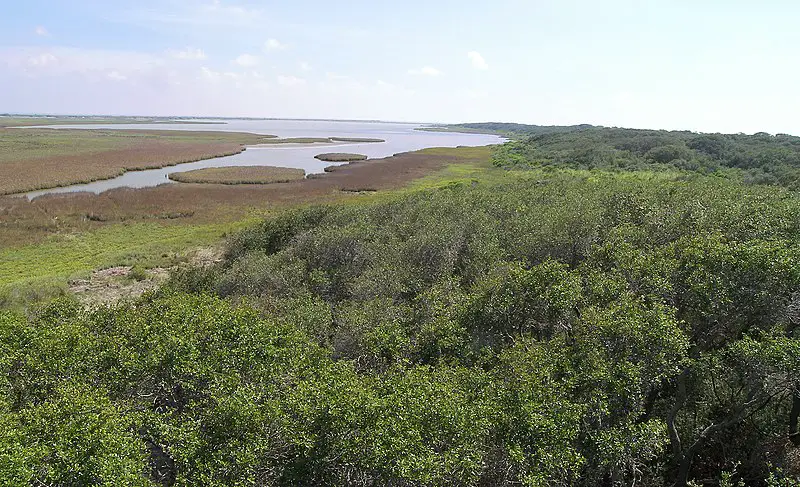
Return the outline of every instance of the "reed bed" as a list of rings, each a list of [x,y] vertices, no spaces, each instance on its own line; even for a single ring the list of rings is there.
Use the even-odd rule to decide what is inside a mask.
[[[305,171],[301,169],[269,166],[236,166],[230,167],[208,168],[170,174],[169,179],[183,183],[218,184],[238,185],[243,184],[260,184],[281,183],[304,179]]]

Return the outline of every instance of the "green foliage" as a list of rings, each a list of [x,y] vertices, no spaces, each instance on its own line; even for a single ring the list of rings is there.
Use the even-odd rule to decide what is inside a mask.
[[[484,336],[487,341],[494,337],[501,337],[511,342],[515,336],[532,335],[540,339],[547,338],[571,330],[573,322],[577,317],[576,308],[581,299],[582,292],[580,276],[575,273],[570,273],[566,265],[551,261],[547,261],[530,269],[523,268],[520,264],[512,264],[510,268],[499,277],[482,282],[465,312],[464,321],[469,324],[472,336],[479,339]]]
[[[134,265],[130,270],[127,277],[136,281],[143,281],[147,279],[148,275],[146,269],[138,265]]]
[[[565,167],[585,169],[622,170],[654,170],[661,171],[678,170],[738,179],[751,184],[782,185],[796,190],[800,188],[800,137],[763,134],[748,135],[698,134],[690,132],[642,130],[581,126],[561,128],[523,126],[514,128],[518,140],[498,148],[493,159],[495,166],[509,168],[540,167]]]
[[[800,372],[800,198],[788,188],[744,185],[728,164],[746,142],[758,157],[784,157],[761,146],[794,139],[761,135],[752,138],[578,127],[568,130],[541,130],[527,140],[506,144],[494,154],[497,165],[527,169],[498,176],[359,203],[286,211],[232,237],[223,262],[206,268],[182,267],[159,292],[110,308],[85,309],[73,301],[60,299],[27,315],[0,313],[0,484],[106,485],[475,485],[688,485],[692,479],[719,479],[723,485],[794,485],[797,449],[787,439]]]
[[[548,405],[562,404],[578,416],[557,422],[564,427],[561,459],[550,457],[556,470],[529,470],[537,454],[506,436],[494,437],[482,481],[543,483],[552,482],[594,484],[610,478],[655,481],[674,476],[681,458],[692,458],[696,475],[720,475],[714,466],[741,462],[749,480],[765,479],[779,451],[752,458],[752,444],[767,449],[787,419],[758,407],[785,408],[792,381],[777,372],[790,366],[765,352],[754,353],[748,373],[736,365],[752,340],[758,350],[786,325],[787,309],[800,286],[798,240],[800,202],[794,194],[780,189],[745,187],[734,181],[716,178],[687,178],[676,172],[619,174],[532,169],[511,183],[455,185],[369,206],[315,208],[280,217],[235,239],[228,261],[210,272],[220,275],[218,290],[224,294],[258,296],[272,303],[309,293],[330,305],[331,318],[309,331],[340,360],[353,362],[357,373],[380,376],[398,368],[457,366],[490,371],[492,379],[503,382],[523,374],[519,368],[500,374],[505,354],[524,343],[542,352],[562,354],[548,387],[565,386]],[[681,149],[654,150],[662,140],[630,140],[629,147],[655,158],[681,157]],[[548,369],[534,358],[527,358],[544,378]],[[516,418],[512,430],[524,432],[527,424]],[[723,440],[738,446],[720,450],[716,445]],[[496,407],[501,417],[511,411],[507,404]],[[510,143],[502,150],[514,151],[525,146]],[[684,440],[680,446],[670,439],[674,433]],[[520,404],[535,404],[527,395]],[[533,444],[546,444],[538,435]]]

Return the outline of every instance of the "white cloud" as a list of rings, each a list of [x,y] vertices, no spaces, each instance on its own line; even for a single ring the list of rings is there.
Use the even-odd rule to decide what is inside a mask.
[[[228,81],[229,82],[237,82],[237,87],[239,82],[248,78],[248,74],[228,71],[224,72],[216,71],[205,66],[200,68],[200,79],[208,81],[216,84],[217,83]]]
[[[439,111],[440,94],[429,97],[424,93],[413,94],[392,80],[362,82],[356,79],[328,79],[320,66],[315,66],[313,78],[299,70],[297,59],[282,67],[297,71],[273,71],[262,54],[260,67],[245,68],[229,62],[186,62],[173,58],[164,50],[154,53],[114,50],[37,47],[16,48],[0,47],[0,78],[4,81],[0,94],[0,105],[19,112],[100,113],[143,113],[155,115],[181,114],[203,116],[278,116],[300,118],[432,119]],[[43,66],[30,66],[30,59]]]
[[[46,37],[50,35],[48,31],[45,27],[41,26],[37,26],[34,31],[36,35]]]
[[[488,98],[488,94],[484,91],[480,90],[468,89],[464,89],[462,90],[458,90],[456,94],[461,97],[466,98],[471,100],[475,100]]]
[[[366,85],[359,80],[349,75],[341,74],[333,72],[326,72],[324,78],[324,79],[317,81],[316,86],[324,92],[329,94],[329,96],[338,96],[337,94],[341,92],[351,92],[365,89]]]
[[[422,75],[426,76],[435,77],[440,76],[443,72],[433,67],[428,66],[418,69],[412,69],[408,71],[409,74],[417,76]]]
[[[470,51],[467,55],[470,60],[472,64],[473,68],[480,70],[487,70],[489,66],[488,65],[482,55],[476,51]]]
[[[224,4],[218,0],[204,3],[194,2],[161,2],[160,9],[149,9],[145,8],[129,10],[123,13],[119,20],[124,22],[145,25],[151,25],[155,23],[177,25],[186,25],[196,27],[208,26],[231,27],[255,26],[264,21],[264,11],[235,5]]]
[[[28,60],[27,65],[35,67],[43,67],[54,64],[58,61],[57,57],[51,53],[46,52],[30,57]]]
[[[311,65],[307,62],[304,61],[299,63],[299,66],[302,71],[311,71],[312,69]]]
[[[176,59],[189,60],[203,60],[207,58],[206,53],[201,49],[188,47],[182,50],[171,50],[167,51],[167,54]]]
[[[287,46],[276,39],[272,38],[270,38],[265,42],[264,46],[265,50],[282,50],[286,48]]]
[[[236,58],[233,62],[238,65],[245,67],[252,67],[257,65],[260,63],[260,59],[256,56],[249,54],[242,54]]]
[[[288,87],[301,86],[306,84],[306,80],[298,77],[287,75],[282,75],[277,77],[277,81],[279,85]]]
[[[383,80],[379,80],[374,84],[378,88],[378,92],[382,95],[398,95],[411,96],[415,94],[415,90],[410,90],[392,83],[387,82]]]
[[[349,76],[336,73],[332,72],[326,72],[325,77],[329,80],[338,80],[340,81],[345,80],[349,80],[350,78]]]
[[[203,66],[200,71],[203,78],[210,80],[215,80],[219,79],[222,75],[222,73],[213,70],[205,66]]]
[[[122,75],[122,74],[115,70],[113,71],[112,71],[107,74],[107,78],[114,81],[122,81],[127,80],[127,76]]]
[[[109,72],[115,71],[126,74],[130,78],[133,73],[145,74],[163,70],[167,64],[165,58],[145,53],[129,51],[56,47],[43,48],[29,47],[13,47],[9,48],[0,48],[0,67],[6,66],[12,73],[16,73],[31,77],[56,77],[71,74],[88,75],[99,78],[106,78]]]

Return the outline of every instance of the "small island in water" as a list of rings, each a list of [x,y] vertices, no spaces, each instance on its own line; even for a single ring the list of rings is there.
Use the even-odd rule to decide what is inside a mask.
[[[359,154],[345,153],[323,153],[315,156],[315,158],[322,161],[331,162],[347,162],[362,161],[367,159],[366,155]]]
[[[169,174],[169,178],[174,181],[184,183],[203,183],[236,185],[237,184],[265,184],[286,182],[303,179],[306,172],[302,169],[267,166],[235,166],[229,167],[207,168]]]

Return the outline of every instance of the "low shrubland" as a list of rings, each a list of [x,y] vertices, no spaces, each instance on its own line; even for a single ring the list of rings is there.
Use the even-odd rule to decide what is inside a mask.
[[[476,179],[363,203],[317,206],[281,213],[232,237],[223,262],[204,267],[183,265],[160,291],[133,302],[89,311],[63,298],[24,316],[5,313],[0,320],[0,366],[2,381],[0,451],[6,452],[3,482],[150,485],[322,485],[513,485],[686,484],[692,479],[740,479],[748,485],[787,485],[797,472],[795,392],[800,348],[794,334],[800,319],[800,199],[793,191],[674,171],[615,171],[533,168],[496,181]]]

